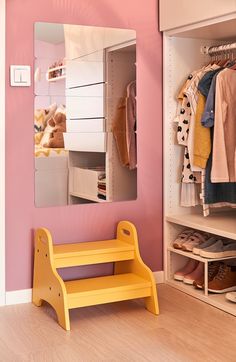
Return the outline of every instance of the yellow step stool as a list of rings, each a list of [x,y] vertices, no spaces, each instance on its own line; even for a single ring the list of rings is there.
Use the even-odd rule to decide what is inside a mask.
[[[43,301],[48,302],[55,310],[57,314],[59,323],[65,330],[70,330],[69,309],[138,298],[145,298],[146,309],[155,314],[159,314],[156,286],[152,272],[143,262],[139,253],[137,233],[134,225],[127,221],[122,221],[118,224],[117,231],[117,239],[111,240],[79,243],[58,245],[53,246],[51,234],[46,228],[36,229],[35,242],[34,273],[33,288],[33,303],[37,306],[41,306]],[[56,269],[67,267],[103,263],[114,262],[114,275],[69,281],[63,281]]]

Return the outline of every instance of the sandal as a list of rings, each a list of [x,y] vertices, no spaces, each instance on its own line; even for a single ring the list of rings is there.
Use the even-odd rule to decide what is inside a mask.
[[[191,229],[187,229],[183,231],[178,235],[177,239],[173,242],[173,247],[177,249],[181,249],[184,242],[185,243],[188,239],[194,232],[195,231]]]

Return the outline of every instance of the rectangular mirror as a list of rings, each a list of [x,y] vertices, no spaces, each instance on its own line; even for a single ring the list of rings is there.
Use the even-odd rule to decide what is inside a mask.
[[[137,198],[136,135],[136,32],[132,30],[49,23],[35,23],[35,61],[34,84],[35,101],[34,110],[35,206],[42,207],[75,204],[113,202],[117,201],[132,200]]]

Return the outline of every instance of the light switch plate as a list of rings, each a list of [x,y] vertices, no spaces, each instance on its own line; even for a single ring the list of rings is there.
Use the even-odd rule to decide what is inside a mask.
[[[10,84],[11,86],[20,87],[27,87],[31,85],[31,67],[26,65],[11,65],[10,68]]]

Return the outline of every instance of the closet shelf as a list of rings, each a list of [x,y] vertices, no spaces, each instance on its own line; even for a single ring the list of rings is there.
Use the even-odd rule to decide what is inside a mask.
[[[166,249],[170,252],[172,252],[189,258],[197,260],[204,263],[216,261],[232,259],[236,259],[236,256],[233,256],[221,258],[204,258],[198,255],[196,255],[191,252],[186,252],[182,250],[173,248],[174,247],[169,247]]]
[[[225,295],[225,293],[221,294],[211,294],[205,295],[203,290],[197,289],[192,286],[193,285],[188,285],[182,282],[173,280],[174,279],[170,279],[166,281],[167,284],[183,292],[207,303],[215,307],[233,315],[236,316],[236,306],[235,304],[231,302],[226,300]]]
[[[83,194],[74,192],[70,192],[70,196],[72,196],[88,200],[101,203],[107,202],[107,200],[104,200],[97,197],[95,197],[91,195]]]
[[[110,240],[91,242],[86,242],[69,244],[57,245],[53,245],[53,250],[55,266],[57,268],[69,267],[73,266],[86,265],[94,264],[102,262],[113,262],[133,259],[134,255],[134,245],[127,243],[117,239],[112,239],[114,240]]]
[[[62,76],[60,76],[52,78],[47,79],[48,82],[53,82],[64,79],[67,77],[64,75]]]
[[[46,80],[49,82],[53,82],[67,78],[66,77],[65,73],[66,69],[66,65],[62,65],[62,66],[55,67],[53,68],[49,68],[46,74]],[[62,75],[54,77],[49,77],[49,73],[55,72],[56,71],[61,71],[61,73]]]
[[[169,222],[200,230],[231,239],[236,240],[236,211],[226,211],[225,212],[221,212],[209,215],[208,217],[204,217],[200,214],[196,214],[170,215],[166,216],[165,220]]]

